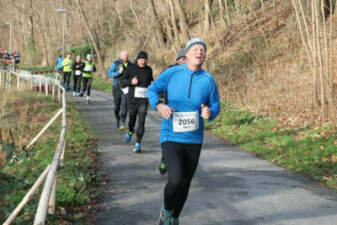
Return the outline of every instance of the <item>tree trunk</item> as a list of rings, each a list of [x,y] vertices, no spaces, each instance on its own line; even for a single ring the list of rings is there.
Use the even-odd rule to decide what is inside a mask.
[[[29,16],[30,28],[30,29],[29,46],[30,50],[35,51],[35,41],[34,24],[34,4],[33,0],[30,0]]]
[[[149,7],[150,5],[150,14],[152,22],[154,25],[155,31],[157,38],[158,42],[157,42],[159,46],[158,47],[160,48],[165,45],[164,40],[162,33],[161,23],[160,25],[158,18],[158,17],[153,0],[148,1],[150,2]]]
[[[225,5],[226,13],[227,23],[230,24],[230,16],[229,11],[228,4],[227,0],[225,0]]]
[[[139,30],[141,30],[141,28],[139,20],[137,15],[133,7],[133,0],[130,0],[130,8],[136,20],[137,24]]]
[[[98,70],[102,72],[104,77],[105,77],[105,80],[107,80],[107,74],[102,58],[102,54],[97,42],[96,41],[94,37],[94,34],[91,28],[90,27],[89,23],[83,8],[82,1],[80,0],[78,0],[78,3],[79,7],[78,7],[83,18],[90,38],[92,43],[93,44],[97,55],[98,69]]]
[[[212,14],[211,9],[213,1],[214,0],[204,0],[205,6],[205,16],[204,29],[205,31],[209,31],[210,27],[210,24],[212,20]]]
[[[171,23],[173,28],[175,43],[175,45],[179,48],[181,47],[181,43],[179,34],[176,23],[176,19],[174,11],[173,1],[171,0],[169,0],[170,13],[171,17]]]
[[[37,22],[37,26],[39,30],[39,32],[42,38],[42,43],[44,51],[45,58],[46,60],[47,66],[50,66],[48,54],[48,48],[46,42],[46,37],[45,32],[42,31],[41,24],[39,24],[38,20]]]
[[[190,39],[189,28],[187,21],[186,16],[181,3],[180,0],[174,0],[175,8],[177,9],[179,17],[180,30],[181,30],[183,37],[186,40],[184,41],[188,41]]]
[[[219,5],[221,20],[221,24],[225,25],[225,20],[224,13],[223,9],[222,0],[217,0],[219,1]]]
[[[173,44],[171,43],[175,43],[174,42],[172,34],[172,29],[167,18],[164,19],[164,20],[166,28],[167,37],[168,39],[168,43]]]

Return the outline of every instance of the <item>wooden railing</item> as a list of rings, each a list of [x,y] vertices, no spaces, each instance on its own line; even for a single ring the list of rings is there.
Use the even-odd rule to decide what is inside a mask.
[[[34,222],[34,225],[44,225],[46,219],[47,213],[51,214],[55,214],[55,206],[57,182],[57,170],[59,166],[63,166],[64,157],[66,142],[67,125],[66,112],[66,90],[60,85],[58,80],[52,80],[45,77],[39,76],[26,75],[12,71],[4,71],[0,70],[0,88],[12,88],[16,82],[16,86],[19,90],[20,88],[22,81],[29,82],[32,90],[36,87],[39,87],[38,91],[41,92],[44,84],[45,94],[48,96],[50,92],[55,100],[57,90],[58,100],[62,106],[58,111],[38,134],[32,140],[27,146],[26,148],[30,148],[43,134],[54,121],[62,114],[62,126],[59,141],[52,161],[44,170],[34,184],[11,214],[3,224],[3,225],[7,225],[11,224],[23,208],[34,195],[45,179],[44,186],[40,198]]]

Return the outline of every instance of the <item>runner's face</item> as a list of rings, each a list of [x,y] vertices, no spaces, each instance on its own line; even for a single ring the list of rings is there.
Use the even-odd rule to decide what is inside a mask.
[[[77,56],[76,58],[76,62],[80,62],[80,56]]]
[[[186,53],[186,61],[187,63],[192,65],[193,66],[201,66],[203,63],[206,57],[206,51],[203,45],[199,45],[199,44],[191,47]]]
[[[123,53],[122,55],[121,53],[121,58],[123,62],[126,62],[128,59],[128,54],[127,53]]]
[[[147,62],[147,60],[145,59],[139,59],[137,60],[138,66],[142,68],[143,66],[144,68]]]

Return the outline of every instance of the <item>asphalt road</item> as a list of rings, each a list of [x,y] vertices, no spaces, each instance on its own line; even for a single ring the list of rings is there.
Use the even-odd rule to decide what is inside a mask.
[[[300,175],[291,173],[266,161],[257,158],[253,155],[242,150],[211,135],[206,134],[199,166],[192,183],[190,193],[180,219],[180,225],[333,225],[337,224],[337,194],[312,182],[308,179]],[[129,145],[123,142],[124,133],[114,128],[113,103],[111,94],[98,91],[92,91],[92,104],[84,104],[85,98],[70,97],[69,101],[78,105],[83,116],[93,128],[100,140],[98,148],[100,155],[101,168],[107,175],[111,181],[104,187],[105,191],[100,207],[102,208],[93,219],[100,225],[157,225],[159,212],[163,202],[163,188],[165,184],[166,177],[159,174],[157,169],[161,155],[159,143],[160,119],[157,113],[150,109],[146,122],[146,132],[142,142],[143,153],[139,154],[132,153],[134,138]]]

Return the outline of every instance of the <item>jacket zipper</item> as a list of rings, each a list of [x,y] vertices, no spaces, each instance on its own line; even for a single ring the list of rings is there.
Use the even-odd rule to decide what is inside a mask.
[[[190,98],[192,85],[193,75],[194,77],[194,71],[191,75],[190,84],[189,85],[189,89],[188,98]]]

